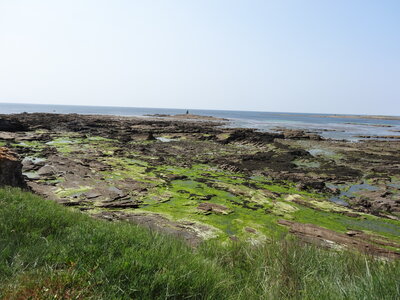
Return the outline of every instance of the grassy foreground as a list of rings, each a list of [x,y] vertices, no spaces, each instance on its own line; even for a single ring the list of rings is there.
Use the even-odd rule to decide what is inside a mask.
[[[153,232],[131,224],[100,221],[18,189],[0,189],[0,299],[7,299],[210,299],[400,299],[400,263],[378,260],[346,252],[325,251],[301,244],[287,237],[257,247],[236,243],[223,246],[217,242],[207,242],[195,251],[176,238]]]

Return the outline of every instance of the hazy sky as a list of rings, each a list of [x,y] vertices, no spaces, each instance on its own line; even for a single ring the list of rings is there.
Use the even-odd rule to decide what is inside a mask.
[[[64,0],[0,0],[0,102],[129,106],[302,112],[390,114],[400,115],[400,1],[370,0],[278,0],[274,1],[236,0],[141,0]]]

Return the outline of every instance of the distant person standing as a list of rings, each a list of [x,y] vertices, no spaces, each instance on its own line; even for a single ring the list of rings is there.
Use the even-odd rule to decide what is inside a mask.
[[[189,113],[188,109],[186,112],[187,116]]]

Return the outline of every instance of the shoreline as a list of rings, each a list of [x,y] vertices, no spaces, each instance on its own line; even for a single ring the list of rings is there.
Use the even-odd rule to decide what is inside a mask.
[[[333,118],[354,119],[365,119],[384,120],[400,120],[400,116],[396,116],[376,115],[357,115],[337,114],[306,114],[298,113],[298,115],[307,116],[307,117],[326,118]],[[283,113],[275,113],[278,115],[288,116],[291,114]]]
[[[120,110],[118,108],[98,107],[63,106],[55,111],[51,106],[38,108],[27,106],[27,110],[39,110],[48,111],[47,113],[65,114],[76,113],[86,115],[91,115],[121,117],[134,117],[188,119],[195,121],[211,120],[226,122],[226,126],[231,127],[236,127],[255,128],[261,131],[274,132],[274,127],[281,127],[283,125],[291,129],[307,131],[319,134],[325,138],[353,140],[360,140],[359,136],[390,136],[394,136],[392,130],[400,130],[400,124],[398,120],[383,120],[376,119],[375,122],[360,119],[360,118],[351,119],[352,115],[347,115],[345,119],[340,119],[339,115],[335,118],[328,119],[329,115],[277,113],[249,112],[209,111],[203,111],[191,110],[189,116],[186,115],[184,110],[160,109],[147,109],[135,108]]]

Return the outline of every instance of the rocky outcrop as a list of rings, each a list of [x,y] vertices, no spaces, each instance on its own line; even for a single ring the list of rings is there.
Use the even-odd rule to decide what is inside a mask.
[[[244,142],[259,143],[263,144],[266,143],[271,143],[277,138],[281,138],[285,137],[282,134],[265,132],[258,132],[253,129],[238,129],[234,131],[233,131],[226,139],[222,141],[222,143],[227,144],[233,142]]]
[[[22,172],[22,165],[16,154],[9,149],[5,147],[0,147],[0,186],[10,186],[26,188],[26,184],[23,177]]]
[[[0,131],[15,132],[19,131],[23,131],[27,130],[26,126],[25,126],[19,121],[14,119],[10,119],[0,118]]]
[[[351,230],[344,234],[311,224],[304,224],[286,220],[278,220],[278,224],[288,226],[289,228],[289,232],[295,235],[305,242],[329,248],[342,247],[359,250],[365,253],[387,258],[398,259],[400,258],[400,252],[387,249],[387,246],[398,248],[400,245],[392,242],[382,237],[378,237],[364,232]]]
[[[322,140],[322,137],[316,133],[306,132],[302,130],[285,129],[280,132],[284,135],[285,140],[286,139],[295,139],[293,140],[299,139],[318,140]]]
[[[360,211],[370,213],[381,216],[389,217],[395,219],[399,219],[400,213],[400,196],[396,193],[391,192],[387,190],[377,189],[379,190],[365,190],[357,193],[356,196],[349,199],[350,204],[355,208]]]

